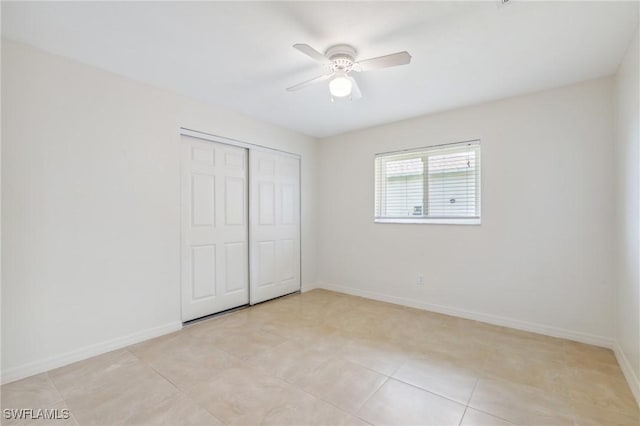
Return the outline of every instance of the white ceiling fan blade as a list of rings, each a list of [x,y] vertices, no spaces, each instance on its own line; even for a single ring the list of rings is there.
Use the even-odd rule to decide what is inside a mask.
[[[319,82],[324,81],[330,78],[333,74],[334,73],[329,73],[331,74],[322,75],[303,82],[290,87],[286,89],[287,91],[291,92],[299,90],[316,83]]]
[[[350,76],[349,77],[352,82],[352,87],[351,98],[352,100],[356,100],[362,98],[362,94],[355,78]]]
[[[355,64],[354,71],[362,72],[377,69],[409,64],[411,60],[411,56],[408,52],[405,51],[369,59],[361,61]]]
[[[294,44],[293,47],[318,62],[325,64],[330,64],[331,62],[327,57],[310,46],[306,44],[302,44]]]

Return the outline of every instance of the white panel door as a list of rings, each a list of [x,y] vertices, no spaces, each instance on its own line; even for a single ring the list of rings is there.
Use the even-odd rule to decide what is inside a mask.
[[[250,167],[251,208],[250,217],[250,269],[251,305],[300,290],[300,158],[274,151],[250,150]]]
[[[249,300],[248,283],[248,183],[247,150],[239,147],[182,136],[182,142],[182,285],[182,320],[186,321],[246,304]]]

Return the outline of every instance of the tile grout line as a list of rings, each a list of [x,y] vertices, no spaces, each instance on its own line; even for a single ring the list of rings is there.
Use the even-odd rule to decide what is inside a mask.
[[[467,407],[465,406],[467,405],[463,403],[446,396],[439,394],[431,390],[425,389],[419,386],[404,381],[398,378],[394,377],[389,377],[389,379],[392,379],[412,387],[414,388],[433,395],[437,397],[445,399],[451,402],[453,402],[459,405]]]
[[[468,408],[472,409],[472,410],[480,412],[496,418],[513,425],[515,426],[516,425],[513,421],[506,419],[505,418],[495,414],[496,413],[489,412],[483,409],[475,408],[477,407],[468,406]]]
[[[49,374],[50,373],[48,372],[53,370],[48,370],[50,371],[45,372],[47,378],[60,397],[61,399],[59,400],[54,403],[63,402],[69,411],[70,416],[76,424],[76,425],[80,426],[80,423],[75,416],[74,416],[66,399],[65,399],[60,391]]]
[[[458,426],[461,426],[465,416],[469,407],[467,406],[465,406],[465,408],[459,422],[458,421]]]
[[[367,421],[358,415],[358,414],[363,407],[382,389],[391,378],[392,377],[386,376],[385,380],[381,384],[375,391],[371,393],[358,408],[354,414],[354,416],[370,424],[372,424],[371,423]]]
[[[376,393],[386,384],[389,379],[393,379],[400,382],[422,391],[427,392],[438,397],[443,398],[460,405],[466,405],[458,401],[452,399],[448,397],[426,389],[420,387],[397,378],[392,375],[388,375],[375,370],[367,366],[361,364],[355,361],[350,360],[345,358],[341,355],[334,356],[338,359],[355,364],[370,371],[375,373],[386,377],[385,381],[376,390],[372,395],[368,397],[365,401],[358,409],[358,411],[368,402],[371,397]],[[395,370],[393,374],[403,365],[408,361],[403,362]],[[303,343],[296,339],[292,339],[299,343]],[[322,398],[317,397],[324,401],[330,403]],[[341,328],[337,330],[343,330]],[[475,391],[475,384],[474,389]]]
[[[480,381],[480,378],[476,378],[473,388],[466,403],[464,411],[460,420],[457,426],[461,426],[464,419],[469,408],[469,404],[472,398],[479,381]]]
[[[136,354],[127,348],[123,348],[127,351],[137,359],[143,364],[149,368],[154,372],[164,379],[174,387],[177,392],[185,397],[190,401],[196,406],[202,409],[222,424],[226,426],[226,423],[222,422],[219,418],[212,413],[205,407],[204,407],[195,400],[188,394],[178,387],[171,379],[167,377],[154,367]]]
[[[334,356],[338,359],[355,364],[370,371],[388,378],[391,378],[392,376],[399,367],[396,367],[396,370],[391,375],[383,373],[370,367],[360,363],[360,362],[355,361],[345,358],[341,355]]]
[[[49,375],[49,371],[48,371],[43,374],[45,374],[47,379],[58,395],[60,399],[58,399],[51,403],[51,404],[55,404],[60,402],[64,402],[66,405],[66,401],[62,394]]]
[[[270,374],[257,369],[246,361],[248,359],[243,359],[221,348],[215,348],[238,360],[244,364],[246,363],[249,368],[261,374],[280,380],[293,388],[298,390],[314,398],[324,402],[335,408],[344,414],[358,417],[348,412],[319,396],[317,396],[309,392],[295,384],[275,375]],[[174,383],[167,377],[163,375],[163,374],[134,353],[125,348],[128,351],[143,363],[153,370],[162,377],[172,384],[176,389],[187,397],[191,401],[199,407],[203,409],[222,424],[226,424],[204,407],[199,404],[189,395],[184,392]],[[289,341],[300,343],[299,341],[292,339],[288,339],[281,335],[285,340],[277,345],[270,347],[271,350]]]
[[[511,421],[505,418],[500,415],[488,411],[484,409],[478,408],[470,405],[471,400],[479,382],[484,378],[491,380],[506,381],[500,377],[494,378],[490,377],[479,377],[477,380],[471,395],[468,400],[467,407],[472,409],[502,420],[510,424],[516,424]],[[468,411],[465,409],[465,413]],[[531,387],[533,386],[525,385]]]
[[[371,424],[371,423],[361,418],[356,414],[377,391],[387,382],[390,377],[380,373],[376,372],[374,373],[384,376],[385,378],[384,382],[368,397],[364,401],[353,414],[336,405],[332,402],[327,400],[321,396],[313,394],[295,383],[284,379],[274,375],[270,376],[277,378],[288,384],[298,390],[312,397],[322,401],[334,407],[340,411],[346,414],[357,418],[363,420],[366,424]],[[345,361],[350,362],[339,357],[335,357],[335,359],[339,359]],[[321,364],[327,361],[325,359]]]
[[[287,381],[276,376],[271,376],[278,378],[297,390],[298,390],[308,395],[313,398],[317,399],[333,407],[343,413],[349,416],[355,417],[364,421],[364,419],[362,419],[354,413],[352,414],[342,408],[327,400],[322,397],[316,395],[311,393],[295,384]],[[371,425],[372,424],[366,421],[364,422]]]
[[[321,364],[332,358],[357,365],[374,373],[386,377],[383,383],[368,397],[364,401],[353,414],[352,414],[320,396],[311,393],[294,383],[274,375],[272,376],[280,379],[297,389],[332,406],[348,415],[358,418],[368,424],[372,424],[371,423],[363,419],[356,414],[366,403],[391,377],[388,375],[354,361],[347,359],[340,355],[331,355],[326,359]],[[287,340],[303,345],[307,349],[314,350],[318,350],[311,347],[307,348],[307,343],[304,339],[292,338]],[[337,331],[342,331],[342,328],[336,328]]]
[[[399,371],[398,370],[409,362],[409,359],[406,359],[400,363],[399,364],[394,370],[389,377],[394,378],[395,374]]]
[[[474,393],[477,387],[477,386],[481,379],[481,377],[477,377],[472,390],[466,404],[467,407],[469,407],[469,405],[472,399]]]

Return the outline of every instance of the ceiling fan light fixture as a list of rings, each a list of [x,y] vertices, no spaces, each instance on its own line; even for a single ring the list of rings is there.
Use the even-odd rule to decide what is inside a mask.
[[[330,92],[333,97],[346,97],[351,95],[353,84],[352,80],[345,74],[340,73],[336,73],[329,83],[329,88]]]

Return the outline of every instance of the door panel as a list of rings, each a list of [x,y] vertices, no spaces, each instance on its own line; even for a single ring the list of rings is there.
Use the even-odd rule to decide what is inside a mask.
[[[248,222],[247,177],[248,173],[247,150],[243,148],[182,136],[182,278],[182,320],[186,321],[246,304],[249,300],[248,283]]]
[[[245,291],[248,285],[247,278],[247,271],[248,267],[246,255],[247,249],[246,244],[242,242],[238,242],[234,243],[229,243],[225,244],[226,272],[226,293]]]
[[[259,200],[258,201],[257,207],[259,211],[259,225],[274,225],[275,213],[275,187],[274,183],[268,182],[260,182],[258,185]]]
[[[279,275],[283,281],[287,281],[295,279],[295,275],[294,266],[296,259],[294,255],[295,247],[296,245],[294,240],[290,239],[280,241],[280,249],[279,258],[282,260],[278,263],[279,269],[280,267]]]
[[[295,215],[297,214],[295,200],[295,194],[297,189],[295,185],[287,183],[283,183],[281,189],[282,193],[281,218],[281,225],[295,225]]]
[[[257,244],[256,260],[257,266],[257,285],[262,287],[263,286],[274,285],[276,280],[275,275],[275,241],[259,241]]]
[[[225,225],[242,225],[246,223],[245,218],[246,213],[245,204],[246,197],[245,193],[246,179],[235,177],[225,177]]]
[[[192,281],[193,299],[196,300],[212,296],[215,296],[216,273],[216,266],[215,245],[208,245],[204,246],[191,247],[192,257]]]
[[[215,225],[215,188],[215,177],[209,175],[195,174],[191,176],[192,186],[192,192],[191,196],[192,204],[192,226],[208,226]]]
[[[252,210],[250,224],[250,270],[251,304],[257,303],[300,290],[300,165],[299,158],[273,151],[252,150],[250,154],[250,181]]]

